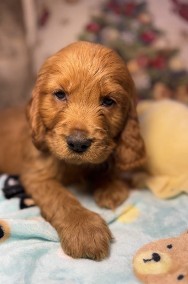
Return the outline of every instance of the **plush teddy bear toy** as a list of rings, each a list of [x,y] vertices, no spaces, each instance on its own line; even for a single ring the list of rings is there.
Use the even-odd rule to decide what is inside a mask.
[[[136,275],[143,283],[152,284],[169,284],[184,283],[188,283],[188,231],[178,237],[166,239],[164,239],[150,243],[146,245],[139,250],[134,257],[133,261],[133,265],[134,271]]]
[[[141,185],[146,186],[152,190],[155,195],[161,198],[169,198],[177,195],[182,192],[188,192],[188,107],[181,103],[168,99],[157,101],[143,101],[138,104],[138,110],[141,132],[146,145],[147,161],[146,169],[147,173],[135,176],[133,180],[134,185],[137,186]]]

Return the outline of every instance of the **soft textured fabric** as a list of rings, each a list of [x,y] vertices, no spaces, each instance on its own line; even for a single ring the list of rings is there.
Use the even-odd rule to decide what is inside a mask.
[[[147,155],[147,168],[149,175],[144,177],[144,184],[151,189],[155,195],[161,198],[169,198],[177,195],[183,192],[188,192],[188,122],[188,107],[180,103],[167,99],[156,102],[152,101],[143,101],[138,104],[138,111],[142,136],[145,142]]]
[[[45,221],[41,218],[39,208],[35,207],[20,210],[20,198],[14,198],[7,200],[4,195],[1,189],[0,192],[0,282],[4,284],[15,284],[19,283],[28,284],[42,284],[46,283],[51,284],[61,283],[70,284],[93,284],[97,283],[106,284],[135,284],[139,282],[134,275],[132,265],[132,260],[133,256],[140,247],[149,242],[157,239],[177,235],[184,231],[188,228],[188,212],[187,208],[188,200],[188,195],[182,195],[177,198],[168,201],[160,200],[153,196],[151,192],[146,190],[140,191],[132,191],[130,196],[126,202],[115,211],[105,210],[98,207],[90,196],[80,195],[78,197],[83,205],[92,210],[101,214],[108,223],[111,230],[114,236],[115,240],[111,247],[111,255],[108,259],[98,262],[86,259],[73,259],[64,254],[61,248],[56,231]],[[3,187],[6,176],[0,177],[0,188]]]

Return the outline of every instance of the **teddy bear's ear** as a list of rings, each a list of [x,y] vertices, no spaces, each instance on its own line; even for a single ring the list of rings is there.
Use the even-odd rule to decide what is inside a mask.
[[[180,235],[180,237],[184,237],[183,236],[188,238],[188,230],[186,231]]]

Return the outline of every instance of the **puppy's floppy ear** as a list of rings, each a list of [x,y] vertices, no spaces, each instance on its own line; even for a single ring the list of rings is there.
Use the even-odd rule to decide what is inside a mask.
[[[145,149],[143,140],[140,134],[140,132],[137,114],[136,109],[136,104],[134,98],[134,94],[133,94],[131,99],[130,100],[130,104],[126,122],[123,130],[120,135],[116,150],[115,151],[115,162],[117,169],[124,171],[127,170],[131,170],[135,168],[137,168],[143,165],[145,161]]]
[[[30,125],[32,138],[33,143],[38,149],[43,151],[47,149],[44,139],[45,137],[45,128],[41,119],[39,110],[40,106],[39,97],[39,88],[36,83],[36,85],[32,93],[32,97],[30,101],[27,106],[26,113]]]

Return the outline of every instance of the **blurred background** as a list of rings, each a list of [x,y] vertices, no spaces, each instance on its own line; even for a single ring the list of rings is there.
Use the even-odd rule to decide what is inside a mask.
[[[7,0],[0,3],[0,108],[15,105],[26,102],[31,95],[31,91],[38,71],[41,65],[47,57],[72,42],[79,40],[83,40],[101,43],[114,49],[124,58],[133,77],[138,91],[138,99],[154,99],[171,98],[188,104],[188,0],[72,0]]]

